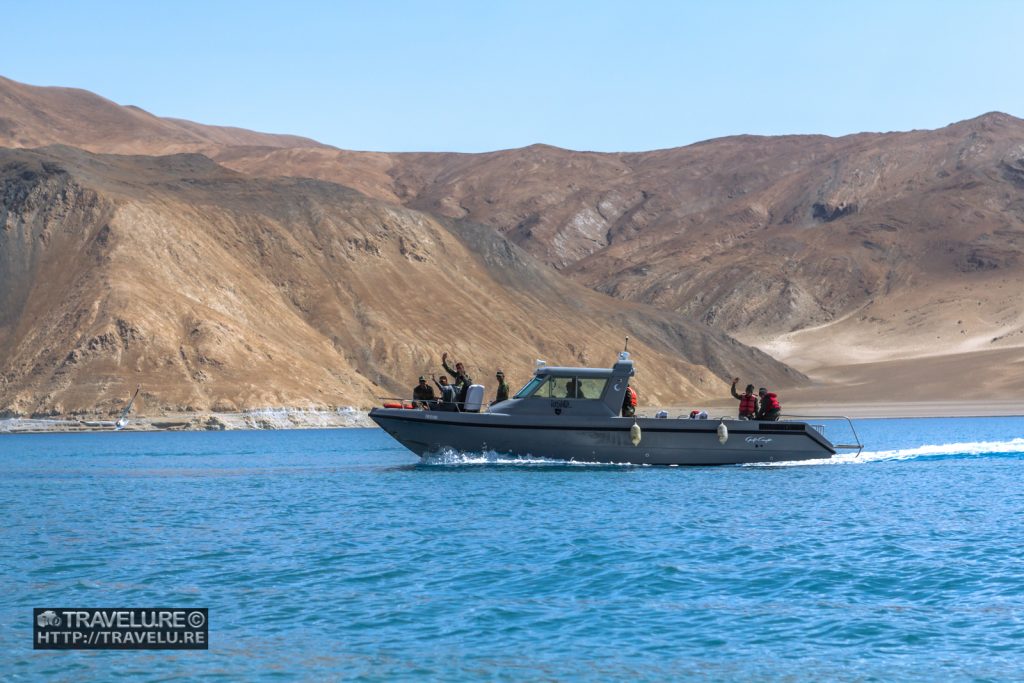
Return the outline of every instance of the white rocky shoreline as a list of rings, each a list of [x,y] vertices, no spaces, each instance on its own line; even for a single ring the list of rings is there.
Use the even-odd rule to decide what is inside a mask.
[[[351,428],[375,427],[374,423],[369,419],[367,411],[348,406],[332,410],[277,407],[253,409],[237,412],[194,412],[154,415],[131,416],[127,426],[121,431],[210,431]],[[95,419],[63,418],[16,418],[0,419],[0,434],[25,433],[57,433],[114,431],[112,426],[91,426],[85,423]]]

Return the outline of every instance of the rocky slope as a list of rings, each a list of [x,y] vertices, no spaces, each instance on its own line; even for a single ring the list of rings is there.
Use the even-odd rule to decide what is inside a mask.
[[[598,291],[680,313],[730,333],[806,370],[827,366],[1024,347],[1024,310],[1019,295],[1024,285],[1024,121],[1001,114],[990,114],[936,131],[856,135],[836,139],[818,136],[728,138],[677,149],[635,154],[596,154],[540,146],[476,155],[438,154],[390,155],[387,166],[378,158],[375,172],[362,174],[367,158],[326,160],[335,152],[269,151],[265,157],[242,153],[224,162],[250,173],[272,173],[278,160],[288,157],[287,169],[343,180],[346,173],[359,174],[374,194],[427,212],[486,223],[567,276]],[[963,367],[953,375],[974,372]]]
[[[419,212],[373,200],[337,184],[297,178],[255,179],[223,168],[202,155],[185,154],[160,157],[95,155],[67,146],[32,150],[0,150],[0,411],[7,414],[62,414],[118,407],[135,383],[144,385],[143,410],[236,410],[261,406],[371,405],[375,396],[408,392],[417,375],[439,370],[438,357],[444,348],[466,361],[476,378],[488,383],[495,368],[503,367],[514,382],[525,381],[536,357],[557,363],[610,363],[627,332],[642,369],[637,382],[648,400],[670,401],[680,395],[696,398],[725,392],[722,378],[733,372],[758,375],[778,384],[797,384],[803,377],[757,351],[672,313],[608,298],[562,278],[486,226],[441,221]]]
[[[1024,374],[1005,371],[1024,364],[1024,261],[1024,121],[997,112],[937,130],[846,136],[731,137],[675,149],[626,154],[574,152],[541,145],[484,154],[385,154],[337,150],[311,141],[162,119],[75,90],[26,86],[0,79],[0,147],[65,144],[96,151],[153,154],[169,151],[196,151],[257,181],[253,188],[279,187],[278,176],[305,177],[350,187],[402,216],[419,216],[463,243],[470,225],[489,227],[548,267],[533,274],[558,275],[601,293],[675,314],[672,325],[687,320],[731,334],[839,388],[864,387],[867,365],[876,364],[875,393],[891,392],[891,361],[932,368],[979,396],[1024,386]],[[722,377],[730,365],[707,356],[689,359]],[[685,344],[703,347],[692,324]],[[1004,361],[997,365],[984,361],[995,352]]]

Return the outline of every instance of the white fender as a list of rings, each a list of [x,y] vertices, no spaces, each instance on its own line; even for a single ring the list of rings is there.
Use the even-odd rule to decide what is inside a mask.
[[[718,439],[720,443],[724,445],[727,441],[729,437],[728,430],[724,422],[720,422],[720,423],[717,429]]]
[[[631,441],[634,447],[638,446],[641,441],[642,435],[640,427],[635,421],[630,430],[631,436]]]

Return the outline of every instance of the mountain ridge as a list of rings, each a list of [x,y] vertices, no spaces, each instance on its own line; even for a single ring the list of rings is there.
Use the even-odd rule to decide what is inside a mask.
[[[407,393],[418,374],[437,369],[440,351],[447,348],[466,361],[480,380],[502,366],[512,381],[525,381],[534,357],[569,363],[607,364],[627,332],[641,365],[638,384],[650,399],[668,398],[682,391],[695,399],[724,392],[724,368],[740,368],[790,385],[806,381],[800,374],[725,335],[642,305],[612,300],[561,278],[485,226],[444,224],[424,214],[374,200],[331,182],[298,178],[255,179],[221,167],[204,156],[190,153],[159,157],[94,154],[64,145],[32,150],[0,150],[0,178],[5,189],[0,222],[0,259],[6,296],[0,297],[0,410],[9,415],[74,414],[117,410],[129,385],[142,383],[144,410],[233,410],[268,406],[329,407],[347,404],[372,405],[380,395]]]
[[[149,156],[170,151],[197,153],[236,173],[239,184],[283,177],[318,179],[399,208],[410,209],[453,229],[473,224],[495,231],[560,277],[619,300],[656,308],[755,345],[841,393],[850,365],[947,358],[969,359],[974,352],[1004,350],[1010,359],[1024,347],[1024,312],[1016,293],[1024,283],[1024,121],[996,111],[933,130],[858,133],[839,137],[817,135],[733,136],[650,152],[577,152],[543,144],[485,153],[388,153],[343,151],[300,138],[243,132],[236,135],[189,122],[172,123],[167,131],[146,117],[143,128],[106,140],[102,126],[89,126],[97,106],[118,108],[113,102],[87,99],[84,115],[75,103],[43,98],[65,123],[85,118],[78,130],[42,125],[23,107],[10,112],[10,81],[0,80],[0,146],[20,147],[19,141],[61,143],[102,152],[136,152]],[[999,369],[965,361],[942,372],[972,380],[968,389],[980,398],[988,386],[1006,388]],[[12,115],[34,136],[12,135]],[[22,98],[37,95],[31,86],[14,85]],[[879,391],[886,391],[889,374],[878,371]],[[730,372],[718,364],[719,381]],[[803,382],[794,372],[793,389]]]

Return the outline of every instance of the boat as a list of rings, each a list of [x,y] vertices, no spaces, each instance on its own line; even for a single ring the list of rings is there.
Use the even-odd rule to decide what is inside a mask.
[[[368,416],[394,439],[423,459],[446,451],[481,453],[582,462],[651,465],[717,465],[782,462],[832,458],[839,450],[864,448],[860,443],[834,445],[824,434],[824,426],[796,420],[762,421],[730,418],[703,419],[633,416],[621,416],[625,390],[636,371],[628,351],[623,351],[611,368],[553,367],[539,362],[531,380],[510,399],[491,405],[487,411],[458,411],[451,405],[421,403],[411,410],[408,398],[397,407],[373,408]],[[820,418],[847,420],[855,442],[859,441],[849,418]]]

